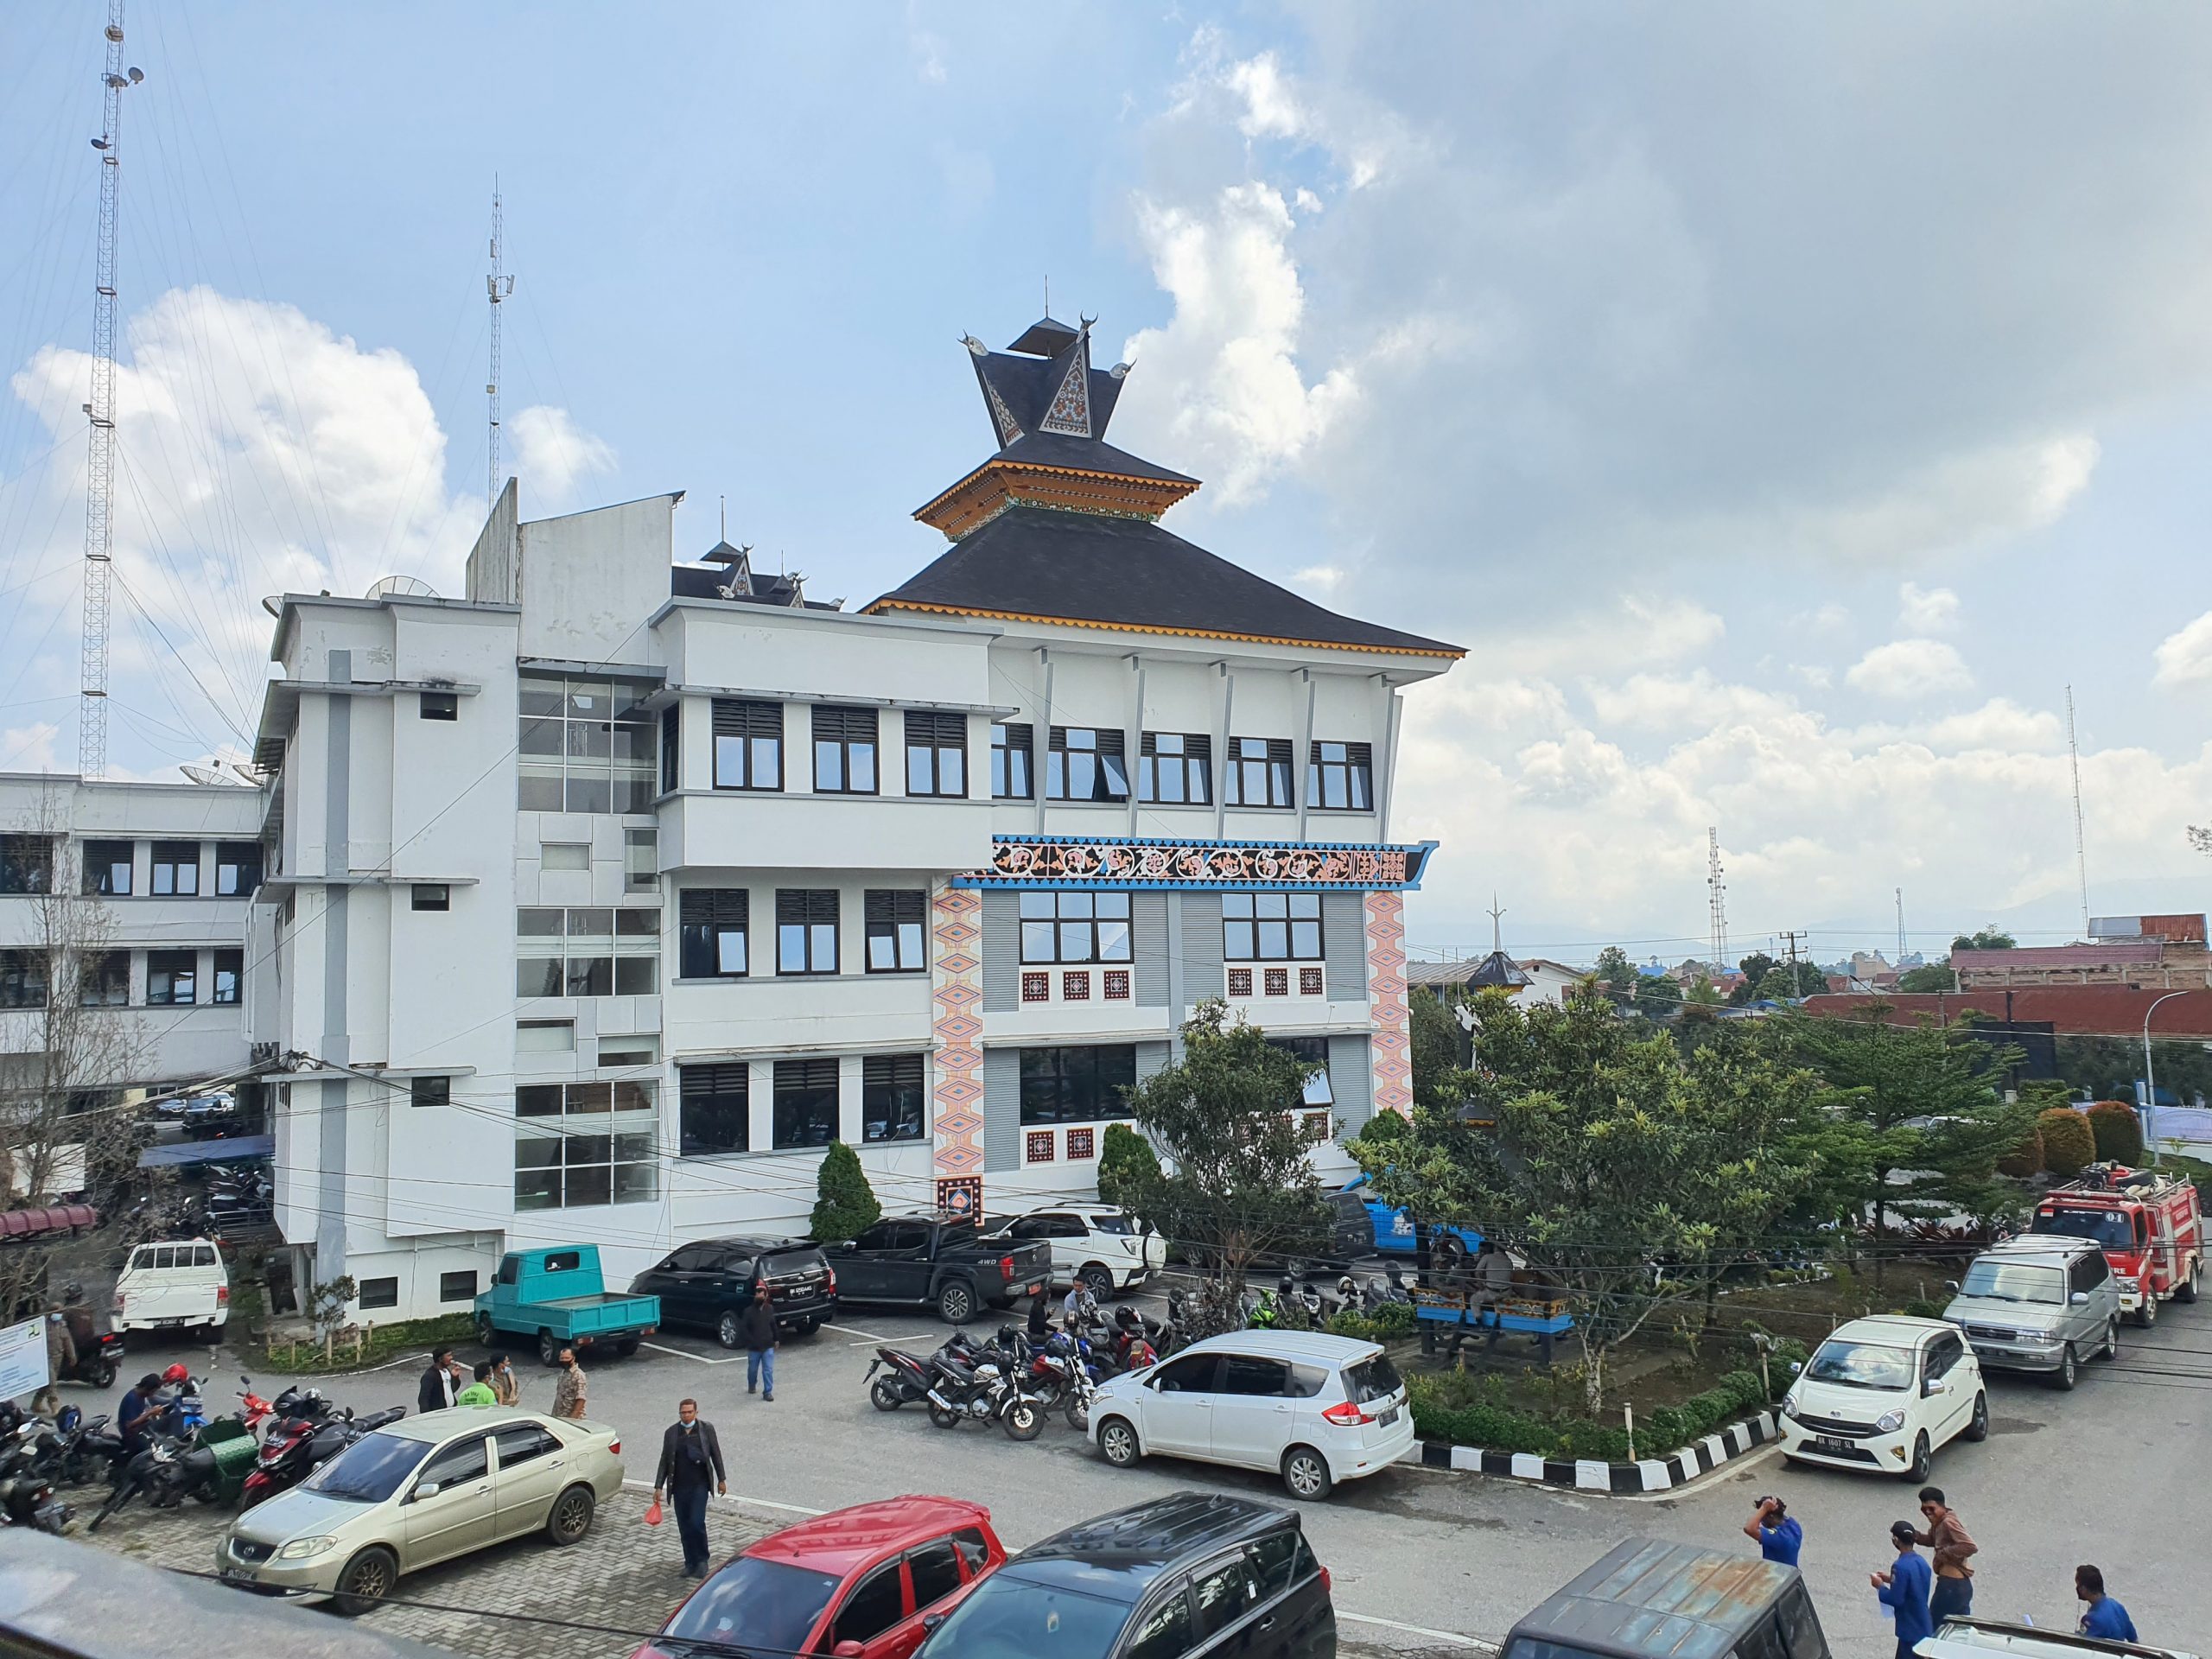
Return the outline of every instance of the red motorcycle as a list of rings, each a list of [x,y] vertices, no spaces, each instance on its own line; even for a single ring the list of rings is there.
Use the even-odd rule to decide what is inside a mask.
[[[264,1441],[253,1470],[245,1477],[239,1500],[240,1510],[246,1510],[296,1484],[358,1439],[405,1415],[405,1407],[397,1407],[357,1420],[350,1409],[334,1414],[319,1392],[312,1389],[280,1396],[278,1408],[289,1407],[293,1414],[284,1416]]]

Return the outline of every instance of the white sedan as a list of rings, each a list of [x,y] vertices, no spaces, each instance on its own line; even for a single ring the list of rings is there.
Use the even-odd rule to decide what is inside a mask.
[[[1057,1287],[1068,1287],[1080,1280],[1103,1300],[1138,1287],[1164,1268],[1166,1262],[1166,1243],[1160,1234],[1118,1206],[1077,1203],[1038,1211],[1013,1221],[995,1236],[1019,1241],[1043,1241],[1051,1246],[1052,1281]]]

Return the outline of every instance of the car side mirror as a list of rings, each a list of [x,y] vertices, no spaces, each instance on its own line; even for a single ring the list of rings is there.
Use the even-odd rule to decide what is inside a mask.
[[[949,1615],[942,1611],[926,1614],[922,1620],[922,1627],[926,1631],[933,1631],[939,1626],[944,1623]]]
[[[2089,1302],[2090,1298],[2088,1293],[2075,1290],[2070,1296],[2071,1304],[2076,1306],[2084,1306]]]
[[[1954,1280],[1948,1280],[1943,1281],[1946,1288],[1955,1294],[1959,1294],[1961,1290],[1960,1281]]]
[[[419,1484],[414,1490],[410,1501],[422,1501],[436,1496],[442,1489],[440,1483],[433,1480]]]
[[[1802,1363],[1793,1361],[1789,1365],[1789,1371],[1793,1376],[1801,1374],[1803,1369]]]
[[[1923,1397],[1934,1397],[1948,1392],[1948,1385],[1940,1379],[1932,1377],[1924,1380],[1923,1385]]]
[[[856,1248],[856,1241],[851,1240],[846,1240],[839,1243],[836,1247],[840,1253],[852,1253]]]
[[[860,1659],[865,1650],[861,1643],[853,1640],[843,1640],[836,1643],[832,1650],[835,1659]]]

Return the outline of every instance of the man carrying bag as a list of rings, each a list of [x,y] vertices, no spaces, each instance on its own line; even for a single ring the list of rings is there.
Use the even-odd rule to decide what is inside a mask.
[[[709,1556],[705,1511],[710,1487],[726,1496],[726,1471],[715,1427],[698,1419],[696,1401],[687,1398],[679,1403],[679,1421],[666,1430],[653,1492],[653,1503],[658,1507],[665,1493],[671,1497],[684,1556],[685,1574],[698,1580],[706,1576]]]

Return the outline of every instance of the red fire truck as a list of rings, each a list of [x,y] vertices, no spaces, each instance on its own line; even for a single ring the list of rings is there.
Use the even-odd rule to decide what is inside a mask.
[[[2099,1243],[2121,1292],[2121,1306],[2141,1326],[2155,1323],[2160,1301],[2171,1298],[2187,1303],[2196,1301],[2203,1273],[2202,1224],[2196,1185],[2155,1171],[2134,1170],[2119,1165],[2096,1165],[2086,1170],[2079,1179],[2054,1188],[2042,1199],[2032,1224],[2032,1232],[2082,1237]]]

